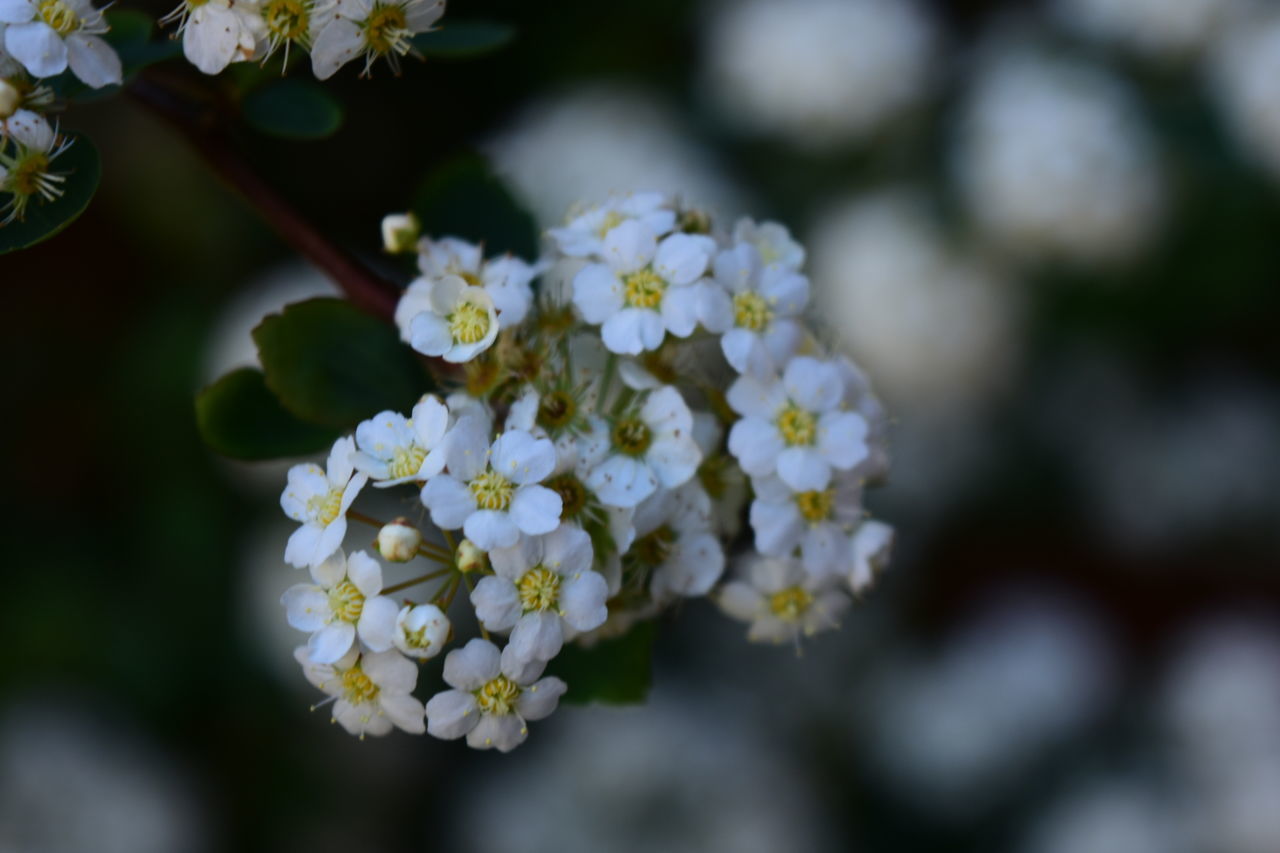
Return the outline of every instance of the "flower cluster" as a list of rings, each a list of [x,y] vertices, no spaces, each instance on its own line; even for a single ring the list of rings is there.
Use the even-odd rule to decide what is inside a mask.
[[[445,0],[185,0],[163,22],[178,22],[186,58],[205,74],[217,74],[235,61],[264,61],[282,49],[286,65],[291,49],[309,52],[314,75],[326,80],[351,60],[363,61],[362,75],[368,76],[374,63],[382,59],[398,73],[400,58],[414,53],[413,36],[430,31],[444,12]]]
[[[548,254],[537,263],[485,255],[480,247],[455,239],[418,238],[412,216],[388,217],[383,228],[388,250],[416,253],[420,275],[405,291],[395,317],[402,339],[420,354],[440,359],[455,385],[443,397],[428,393],[409,414],[382,411],[336,442],[324,468],[310,463],[291,468],[281,506],[300,525],[287,544],[285,561],[312,574],[283,595],[289,623],[311,637],[296,653],[308,677],[334,699],[333,719],[355,734],[382,734],[395,727],[508,751],[527,738],[527,723],[552,713],[567,684],[544,673],[566,646],[616,637],[687,597],[711,596],[729,616],[748,622],[750,640],[791,643],[830,627],[884,565],[892,542],[892,528],[864,518],[862,489],[886,474],[885,417],[864,376],[849,359],[827,352],[803,321],[809,294],[802,249],[781,225],[745,220],[723,233],[704,215],[651,192],[614,198],[549,231]],[[454,601],[467,600],[480,636],[454,645],[444,658],[444,688],[423,704],[413,697],[418,661],[438,655],[454,643]],[[404,517],[386,525],[351,508],[363,488],[414,487],[417,525]],[[387,586],[377,556],[343,550],[349,519],[378,527],[374,549],[386,562],[430,561],[438,567]],[[415,600],[391,594],[417,587],[427,590]]]

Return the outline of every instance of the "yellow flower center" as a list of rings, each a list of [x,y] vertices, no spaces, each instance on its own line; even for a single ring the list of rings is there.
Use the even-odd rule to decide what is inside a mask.
[[[585,508],[587,501],[587,491],[585,486],[572,472],[565,472],[544,483],[546,487],[557,493],[562,498],[562,519],[567,520],[573,519]]]
[[[457,342],[465,344],[471,344],[476,343],[484,339],[490,330],[490,319],[485,308],[472,302],[465,301],[458,305],[452,314],[448,318],[453,339]]]
[[[310,12],[308,6],[301,0],[269,0],[262,6],[262,15],[268,31],[277,39],[283,41],[299,40],[308,35],[310,21]]]
[[[475,694],[479,708],[484,714],[495,715],[506,715],[514,712],[516,702],[521,693],[521,688],[502,674],[498,676],[485,684]]]
[[[338,619],[347,622],[357,622],[363,612],[365,597],[351,581],[343,580],[329,590],[328,596],[330,608]]]
[[[44,22],[61,36],[66,36],[79,28],[80,22],[75,12],[62,0],[42,0],[37,7],[38,15]]]
[[[793,404],[788,404],[777,417],[777,425],[785,443],[789,446],[806,445],[812,445],[817,437],[817,422],[815,417],[812,413],[802,409]]]
[[[663,525],[650,533],[636,540],[629,551],[628,556],[634,554],[637,561],[650,566],[660,566],[666,561],[672,549],[676,539],[675,531],[668,525]]]
[[[515,486],[506,478],[493,470],[488,470],[469,483],[469,487],[475,499],[479,509],[504,511],[508,509]]]
[[[347,701],[354,705],[370,702],[376,699],[379,693],[379,689],[363,671],[358,663],[341,674],[342,682]]]
[[[426,636],[429,625],[425,625],[415,630],[409,630],[405,629],[402,633],[405,644],[412,648],[419,649],[425,649],[430,645],[430,641]]]
[[[624,217],[616,211],[608,211],[601,223],[596,230],[597,236],[602,239],[615,227],[625,221]]]
[[[649,427],[637,417],[630,417],[619,420],[613,428],[611,437],[613,445],[626,455],[639,456],[646,452],[652,443],[652,433]]]
[[[333,489],[326,494],[311,498],[308,504],[308,510],[315,521],[322,527],[327,526],[335,520],[340,513],[343,493],[341,489]]]
[[[758,331],[767,326],[772,318],[772,312],[766,300],[758,293],[748,291],[735,294],[733,301],[736,326],[753,331]]]
[[[408,53],[412,34],[407,28],[406,16],[402,7],[398,5],[389,5],[375,4],[364,24],[365,40],[369,49],[378,54],[396,53],[402,55]]]
[[[415,445],[405,448],[401,447],[395,449],[392,460],[389,466],[389,471],[391,478],[409,477],[417,474],[427,454],[426,450]]]
[[[660,304],[667,285],[665,281],[649,268],[646,268],[623,276],[625,306],[635,308],[656,309]]]
[[[525,612],[538,612],[554,609],[557,604],[561,581],[561,576],[543,566],[539,565],[523,574],[517,583],[517,592]]]
[[[775,616],[784,621],[795,621],[801,617],[813,603],[813,597],[811,593],[799,586],[794,586],[776,592],[769,597],[769,608]]]
[[[808,491],[795,494],[794,500],[802,516],[810,523],[817,523],[827,519],[830,515],[834,504],[834,488],[824,490]]]

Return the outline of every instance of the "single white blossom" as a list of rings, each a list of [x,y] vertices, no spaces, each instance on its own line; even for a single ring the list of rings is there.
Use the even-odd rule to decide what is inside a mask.
[[[93,89],[122,82],[122,68],[118,54],[99,36],[109,30],[101,11],[94,8],[88,0],[0,0],[0,24],[8,24],[2,30],[4,49],[34,77],[45,78],[56,76],[70,67],[75,76]]]
[[[500,328],[511,328],[522,323],[533,302],[532,282],[541,269],[511,255],[505,255],[485,260],[482,247],[457,238],[447,237],[437,240],[423,237],[417,244],[419,269],[429,282],[450,275],[459,276],[470,285],[482,287],[493,300]]]
[[[413,606],[405,606],[399,613],[394,624],[393,641],[395,647],[408,656],[420,659],[429,659],[439,654],[451,634],[451,623],[447,616],[435,604],[424,604]]]
[[[295,649],[295,659],[302,665],[305,677],[314,685],[330,696],[333,703],[332,719],[350,733],[362,738],[366,735],[379,736],[388,734],[394,726],[412,734],[422,734],[425,730],[423,703],[410,695],[416,684],[418,669],[412,662],[395,650],[373,653],[353,648],[337,662],[319,663],[308,657],[307,646]]]
[[[749,559],[745,578],[725,583],[716,596],[717,604],[731,617],[749,622],[748,639],[753,642],[796,643],[801,637],[839,627],[838,619],[851,603],[849,596],[822,580],[815,579],[798,561],[761,556]]]
[[[265,23],[260,13],[258,0],[186,0],[160,22],[164,24],[179,19],[179,30],[183,39],[183,50],[188,60],[201,72],[210,75],[218,74],[231,63],[252,60],[257,57],[259,44],[265,42],[267,36]]]
[[[421,532],[406,518],[400,517],[384,525],[380,528],[375,541],[375,549],[381,557],[392,562],[408,562],[416,557],[423,540]]]
[[[694,438],[692,414],[678,390],[669,385],[649,393],[639,411],[616,417],[609,428],[610,452],[588,475],[586,484],[607,506],[632,507],[652,494],[659,485],[671,490],[687,482],[696,472],[702,457]]]
[[[426,355],[442,357],[445,361],[459,363],[468,361],[494,344],[500,328],[493,299],[484,288],[468,284],[462,277],[447,275],[438,279],[416,279],[401,299],[396,318],[402,334],[415,350]]]
[[[308,659],[315,663],[333,663],[351,651],[357,637],[370,651],[381,652],[391,649],[398,607],[393,599],[379,594],[383,585],[381,568],[377,561],[361,550],[347,557],[341,549],[310,570],[314,584],[298,584],[289,588],[281,598],[290,626],[313,633],[306,647]]]
[[[549,233],[560,252],[571,257],[604,259],[606,255],[604,240],[613,229],[625,222],[636,220],[658,239],[675,229],[676,217],[671,201],[665,194],[656,192],[643,192],[614,197],[602,205],[592,207],[572,217],[566,226],[550,229]]]
[[[400,58],[413,52],[412,39],[417,34],[430,31],[445,11],[445,0],[330,0],[327,7],[316,15],[313,24],[314,35],[311,53],[313,73],[320,80],[329,78],[348,62],[362,55],[365,63],[360,75],[367,76],[378,59],[384,58],[393,70],[398,72]]]
[[[663,602],[677,595],[692,597],[706,594],[720,578],[725,564],[723,545],[714,533],[710,499],[696,481],[677,489],[659,491],[640,504],[635,514],[636,540],[623,559],[639,569],[651,571],[650,594],[655,601]]]
[[[842,472],[835,475],[827,488],[796,491],[774,475],[753,479],[753,488],[756,496],[750,510],[750,522],[754,531],[756,548],[763,554],[780,557],[791,557],[798,548],[803,567],[812,575],[818,577],[842,573],[849,566],[848,534],[861,518],[861,490],[859,478],[854,474]]]
[[[326,470],[313,463],[295,465],[288,471],[288,483],[281,497],[281,506],[288,517],[303,524],[291,535],[286,548],[285,561],[299,569],[317,566],[341,546],[347,527],[346,513],[367,481],[367,475],[355,472],[351,458],[355,449],[355,441],[348,436],[335,442],[328,458]]]
[[[734,243],[747,243],[754,247],[759,254],[761,262],[766,266],[777,266],[793,272],[798,272],[804,264],[806,253],[804,247],[792,238],[789,230],[784,225],[774,222],[767,222],[758,223],[748,218],[743,218],[737,221],[732,234]]]
[[[410,419],[389,410],[382,412],[357,426],[355,438],[359,450],[353,454],[352,461],[356,469],[374,481],[375,487],[388,487],[411,481],[422,481],[442,470],[445,460],[443,441],[449,422],[449,410],[435,395],[426,395],[414,408]]]
[[[509,646],[500,653],[495,645],[477,637],[460,649],[454,649],[445,658],[443,676],[445,682],[454,688],[437,694],[426,704],[427,731],[435,737],[451,740],[466,736],[468,745],[477,749],[495,748],[508,753],[527,738],[527,722],[546,718],[557,708],[559,698],[566,690],[566,683],[555,677],[538,678],[546,664],[540,661],[518,661]]]
[[[47,203],[61,197],[65,191],[64,186],[69,174],[54,171],[54,161],[71,146],[73,140],[61,137],[46,123],[30,125],[26,131],[27,143],[15,140],[12,146],[0,145],[0,193],[8,193],[11,197],[0,209],[0,226],[24,219],[27,209],[34,198]]]

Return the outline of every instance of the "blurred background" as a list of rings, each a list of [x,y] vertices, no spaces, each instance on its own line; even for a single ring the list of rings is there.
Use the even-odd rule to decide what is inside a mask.
[[[661,628],[652,701],[641,708],[562,709],[510,757],[403,734],[359,743],[307,708],[319,697],[298,673],[278,596],[296,577],[279,559],[291,527],[277,507],[285,466],[232,464],[203,450],[194,427],[192,396],[225,369],[255,361],[248,331],[267,311],[333,288],[307,267],[167,129],[123,96],[75,108],[63,125],[90,133],[104,155],[103,189],[87,213],[56,240],[0,260],[8,306],[0,350],[9,369],[7,556],[0,635],[11,655],[0,669],[0,851],[7,853],[270,851],[742,851],[815,850],[1088,853],[1276,853],[1280,841],[1280,3],[1239,0],[923,0],[454,1],[446,15],[512,22],[519,34],[508,48],[480,61],[427,63],[359,82],[350,68],[329,86],[347,106],[346,127],[326,142],[284,144],[237,128],[237,144],[265,177],[339,242],[380,265],[379,217],[406,208],[425,173],[453,156],[478,150],[544,226],[560,221],[569,205],[635,187],[671,190],[723,217],[778,218],[803,242],[826,328],[867,368],[894,416],[892,477],[869,506],[899,529],[892,569],[843,627],[795,651],[747,645],[741,625],[694,601]]]

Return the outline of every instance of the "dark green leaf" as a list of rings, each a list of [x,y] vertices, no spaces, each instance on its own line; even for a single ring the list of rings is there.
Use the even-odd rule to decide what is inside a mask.
[[[566,682],[567,690],[561,700],[568,704],[602,703],[607,704],[635,704],[645,701],[651,684],[651,658],[655,629],[652,620],[635,625],[625,636],[601,641],[588,649],[569,644],[554,660],[549,671]]]
[[[437,237],[454,236],[484,244],[488,255],[510,253],[531,260],[537,256],[539,244],[538,228],[532,216],[516,202],[501,180],[492,173],[483,159],[476,155],[467,155],[449,162],[428,176],[415,201],[414,210],[422,223],[423,233]]]
[[[492,21],[476,20],[471,21],[447,19],[438,30],[417,35],[413,40],[414,47],[425,57],[438,58],[468,58],[494,52],[504,47],[514,39],[515,29],[510,25]]]
[[[100,161],[97,151],[87,137],[77,134],[67,134],[73,141],[69,148],[52,161],[51,173],[65,175],[65,180],[61,185],[64,195],[52,201],[45,201],[36,196],[29,199],[23,221],[16,220],[0,228],[0,254],[28,247],[54,236],[77,218],[88,206],[96,191],[100,176]],[[4,205],[14,197],[0,192],[0,205]]]
[[[409,348],[400,341],[394,328],[355,309],[343,299],[321,298],[286,306],[282,314],[270,315],[252,332],[266,376],[266,383],[290,412],[309,423],[347,429],[385,409],[408,412],[424,392],[432,390],[430,381]]]
[[[302,422],[287,411],[267,387],[263,373],[255,368],[241,368],[223,376],[198,394],[195,404],[197,424],[202,438],[211,449],[226,456],[249,460],[273,459],[314,453],[328,448],[340,433],[336,430]]]
[[[286,78],[272,81],[249,92],[243,99],[242,110],[245,120],[257,130],[267,135],[296,140],[315,140],[330,136],[341,127],[344,116],[343,107],[325,88],[313,82],[296,78]]]

